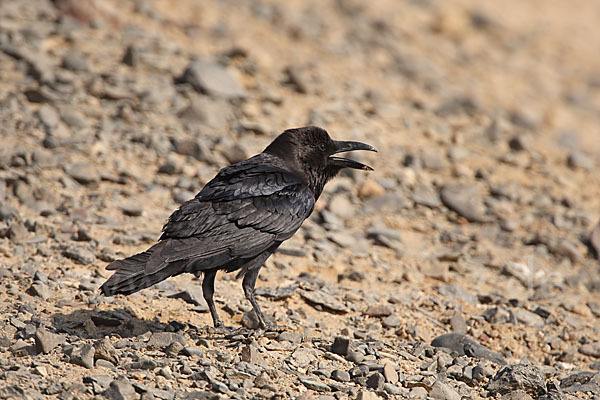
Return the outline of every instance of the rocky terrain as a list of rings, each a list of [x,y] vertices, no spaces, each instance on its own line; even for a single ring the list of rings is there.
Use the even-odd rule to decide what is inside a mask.
[[[422,398],[600,399],[600,173],[600,35],[596,34],[600,5],[596,0],[482,2],[474,0],[287,1],[99,0],[2,0],[0,12],[0,399],[241,399],[250,398],[353,399]],[[213,330],[198,278],[182,275],[128,297],[104,298],[98,291],[108,262],[145,249],[158,238],[162,225],[179,204],[192,197],[220,168],[261,151],[281,130],[310,124],[325,127],[334,139],[360,140],[378,147],[379,153],[362,155],[375,172],[348,172],[328,185],[313,215],[295,236],[268,260],[257,285],[260,303],[268,317],[287,328],[282,332],[257,332],[251,309],[233,275],[217,275],[216,302],[224,322],[238,331]]]

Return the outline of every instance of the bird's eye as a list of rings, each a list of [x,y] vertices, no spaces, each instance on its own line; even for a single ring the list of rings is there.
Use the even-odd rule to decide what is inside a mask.
[[[320,143],[318,146],[319,150],[321,151],[325,151],[327,147],[325,143]]]

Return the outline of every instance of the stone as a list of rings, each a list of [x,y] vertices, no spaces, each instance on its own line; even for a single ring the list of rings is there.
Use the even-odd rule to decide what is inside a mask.
[[[385,382],[385,378],[382,374],[378,372],[373,373],[367,377],[366,385],[367,387],[376,391],[382,390]]]
[[[109,389],[103,394],[107,399],[114,400],[137,400],[138,396],[133,385],[126,379],[121,379],[113,380],[110,384]]]
[[[141,216],[143,213],[143,208],[141,204],[128,204],[120,207],[123,213],[127,216]]]
[[[344,382],[349,382],[350,380],[350,375],[347,371],[341,370],[335,369],[337,370],[333,370],[331,374],[331,378],[337,381]]]
[[[397,372],[393,364],[386,362],[384,365],[383,371],[383,375],[386,381],[392,384],[396,384],[399,380],[399,377]]]
[[[184,291],[171,295],[167,296],[170,298],[183,299],[186,303],[198,306],[203,306],[207,308],[206,301],[204,300],[203,293],[201,287],[197,286],[191,286]]]
[[[316,380],[308,378],[306,379],[302,379],[301,377],[300,382],[309,389],[314,390],[320,392],[330,392],[331,388],[327,385],[326,384]]]
[[[460,301],[474,306],[478,304],[478,297],[459,286],[454,284],[446,284],[438,287],[438,293],[451,299]]]
[[[43,104],[38,110],[37,114],[40,121],[46,130],[50,132],[57,128],[60,121],[59,115],[55,108],[47,104]]]
[[[94,367],[94,361],[95,349],[93,345],[89,344],[86,344],[78,348],[74,349],[70,357],[70,362],[73,364],[82,366],[86,368],[90,369]]]
[[[228,99],[235,99],[247,97],[247,92],[226,68],[212,61],[206,61],[198,60],[193,62],[188,66],[180,80],[182,82],[190,83],[196,91],[207,94],[213,97]]]
[[[18,221],[13,221],[8,230],[7,235],[11,242],[17,244],[22,244],[26,242],[29,233],[27,229],[22,222]]]
[[[597,358],[600,358],[600,342],[591,342],[593,343],[588,343],[584,344],[578,349],[579,353],[589,356]]]
[[[65,343],[66,338],[62,335],[51,332],[43,328],[36,329],[35,338],[35,347],[37,353],[48,353],[57,347]]]
[[[87,71],[89,68],[85,54],[77,50],[70,50],[63,56],[62,61],[62,67],[77,72]]]
[[[167,348],[170,344],[176,341],[185,346],[187,342],[186,338],[182,335],[177,333],[171,332],[154,332],[151,336],[146,345],[148,348],[163,349]]]
[[[525,364],[512,364],[505,366],[499,370],[486,386],[486,390],[491,394],[506,394],[518,390],[522,390],[534,396],[540,395],[545,392],[545,377],[542,371],[536,366]]]
[[[443,347],[462,355],[467,355],[471,357],[483,358],[500,365],[506,365],[506,362],[501,354],[492,351],[481,345],[464,334],[456,333],[448,333],[438,336],[432,340],[431,345],[435,347]]]
[[[484,214],[485,212],[482,199],[476,186],[472,185],[450,184],[445,184],[440,191],[440,197],[443,204],[447,207],[465,218],[470,222],[485,222]]]
[[[378,183],[374,180],[370,179],[366,179],[360,186],[358,190],[358,194],[359,198],[364,199],[385,194],[385,189]]]
[[[582,169],[590,171],[590,170],[594,169],[594,161],[591,157],[584,153],[579,151],[572,151],[568,156],[567,160],[567,164],[570,168],[575,169]]]
[[[447,383],[437,380],[432,387],[429,394],[433,399],[442,400],[459,400],[462,398],[460,394],[450,387]]]
[[[119,361],[119,356],[116,350],[113,345],[108,338],[104,338],[97,341],[94,345],[95,349],[94,358],[97,360],[106,360],[114,365],[118,365]]]
[[[0,221],[9,221],[18,218],[19,214],[17,209],[13,207],[8,205],[3,204],[1,205],[0,206]]]
[[[358,351],[350,351],[346,357],[348,361],[352,362],[356,364],[359,364],[364,360],[365,356],[362,352]]]
[[[36,296],[40,298],[45,301],[49,299],[51,296],[51,292],[47,284],[46,284],[42,282],[34,282],[30,287],[28,290],[28,293],[34,296]]]
[[[545,320],[539,315],[533,312],[529,311],[525,309],[518,309],[514,311],[517,322],[522,323],[526,325],[542,329],[545,325]]]
[[[399,327],[402,323],[401,319],[397,316],[397,315],[393,314],[383,319],[382,323],[383,327],[388,328],[394,328]]]
[[[348,354],[350,346],[350,339],[345,337],[340,336],[336,336],[333,343],[331,347],[331,351],[336,354],[343,356],[345,356]]]
[[[363,390],[361,390],[358,394],[356,398],[356,400],[380,400],[380,397],[375,393],[371,391]]]
[[[356,208],[351,202],[345,194],[337,194],[332,196],[327,207],[329,211],[339,218],[346,219],[351,218],[355,216]]]
[[[600,222],[598,222],[593,229],[590,235],[590,236],[589,240],[592,247],[595,251],[596,258],[600,260]],[[2,219],[1,217],[0,220]]]
[[[264,359],[255,345],[250,344],[243,347],[241,351],[241,357],[242,361],[254,364],[264,364]]]
[[[384,304],[377,304],[375,305],[370,305],[364,313],[366,315],[372,317],[386,317],[391,315],[392,313],[392,309],[388,306]]]
[[[97,169],[92,164],[83,162],[69,165],[65,168],[65,172],[69,175],[76,181],[80,183],[86,185],[95,184],[100,183],[101,177]]]
[[[321,291],[316,292],[301,290],[300,289],[299,293],[302,298],[309,304],[315,306],[319,306],[328,311],[339,313],[347,313],[348,309],[345,305],[338,300],[332,296],[328,294]]]
[[[96,258],[94,253],[82,247],[76,246],[70,246],[63,250],[62,254],[66,257],[73,260],[78,264],[84,265],[88,265],[95,261]]]

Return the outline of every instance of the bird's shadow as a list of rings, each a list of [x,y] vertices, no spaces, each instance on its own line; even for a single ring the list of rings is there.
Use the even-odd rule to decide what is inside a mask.
[[[97,339],[102,338],[107,335],[116,335],[122,338],[127,338],[136,337],[147,332],[157,332],[162,331],[175,332],[195,327],[177,321],[173,321],[167,324],[159,321],[143,320],[133,316],[124,309],[118,309],[107,311],[82,308],[68,313],[57,313],[52,316],[52,324],[57,333],[64,333],[84,339]]]

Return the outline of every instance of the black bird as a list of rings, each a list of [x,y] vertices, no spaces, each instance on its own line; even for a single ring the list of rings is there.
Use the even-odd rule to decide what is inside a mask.
[[[360,142],[344,141],[333,141],[325,130],[312,126],[283,131],[261,154],[222,169],[194,198],[184,203],[168,219],[158,243],[144,252],[110,263],[106,269],[117,271],[99,288],[104,295],[130,294],[184,272],[204,275],[202,284],[203,294],[211,313],[215,327],[222,327],[213,299],[215,277],[218,270],[238,271],[237,277],[243,277],[242,287],[256,314],[262,329],[268,326],[254,295],[255,283],[261,266],[283,241],[291,237],[312,212],[325,184],[343,168],[369,170],[373,169],[354,160],[333,156],[338,153],[356,150],[377,151],[374,147]]]

